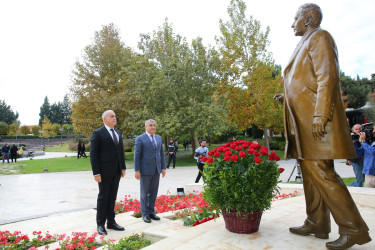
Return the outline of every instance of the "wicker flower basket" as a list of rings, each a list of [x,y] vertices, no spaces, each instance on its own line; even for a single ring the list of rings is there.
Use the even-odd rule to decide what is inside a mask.
[[[224,210],[222,212],[226,227],[226,229],[230,231],[231,232],[243,234],[248,234],[253,233],[258,231],[263,211],[258,211],[250,212],[250,213],[247,218],[243,218],[246,213],[242,212],[240,216],[237,216],[237,214],[236,210],[232,210],[228,212]]]

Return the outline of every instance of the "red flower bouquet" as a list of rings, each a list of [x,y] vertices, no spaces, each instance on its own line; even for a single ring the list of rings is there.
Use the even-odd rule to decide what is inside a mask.
[[[247,213],[257,211],[263,211],[270,208],[272,200],[278,192],[278,180],[280,173],[284,169],[279,169],[277,162],[280,158],[273,152],[269,152],[267,148],[253,142],[238,140],[221,146],[209,152],[206,161],[203,174],[204,186],[204,198],[213,206],[225,211],[235,210],[239,213]]]

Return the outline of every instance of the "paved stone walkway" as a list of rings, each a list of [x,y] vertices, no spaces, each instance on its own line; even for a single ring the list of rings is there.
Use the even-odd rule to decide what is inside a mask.
[[[82,171],[78,172],[70,172],[10,175],[0,175],[0,225],[12,222],[54,214],[87,209],[96,207],[96,201],[98,189],[97,183],[93,179],[91,171]],[[159,194],[175,194],[177,189],[187,184],[194,183],[198,171],[196,167],[179,167],[175,169],[169,169],[165,178],[161,178],[159,192]],[[135,198],[139,198],[139,182],[134,177],[134,169],[128,169],[125,177],[121,180],[117,200],[123,199],[126,195],[130,195]],[[343,177],[353,177],[354,173],[351,167],[345,165],[343,160],[335,160],[336,171]],[[284,182],[287,181],[294,167],[295,160],[279,161],[280,166],[286,169],[279,178]],[[44,157],[54,158],[59,155],[64,157],[67,153],[47,153]],[[290,181],[295,181],[296,171],[295,171]]]

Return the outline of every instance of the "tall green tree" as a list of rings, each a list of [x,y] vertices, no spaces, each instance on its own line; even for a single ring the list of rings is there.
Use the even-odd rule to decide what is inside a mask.
[[[35,126],[32,126],[31,130],[33,135],[37,136],[40,135],[40,132],[42,128],[38,125],[33,125]]]
[[[65,95],[63,101],[61,105],[62,111],[62,117],[63,115],[62,123],[59,123],[60,125],[65,124],[71,124],[72,122],[71,117],[70,117],[72,112],[71,109],[71,104],[70,106],[68,95]]]
[[[138,91],[146,93],[142,101],[144,105],[143,119],[137,119],[143,121],[150,117],[154,117],[158,123],[158,132],[165,136],[176,136],[189,135],[193,138],[218,134],[224,130],[225,125],[222,121],[222,113],[225,113],[221,102],[215,92],[215,87],[218,82],[218,72],[220,63],[218,54],[214,49],[205,47],[200,38],[193,40],[191,45],[188,44],[185,38],[178,34],[175,34],[171,25],[166,18],[164,23],[152,35],[146,34],[141,34],[141,41],[138,46],[148,61],[153,63],[154,68],[153,73],[146,83],[141,85]],[[140,128],[144,127],[139,124]]]
[[[45,116],[48,118],[49,117],[51,117],[51,108],[47,95],[44,99],[44,101],[41,107],[40,106],[40,110],[39,117],[40,115],[39,121],[39,125],[41,126]]]
[[[225,22],[220,19],[220,27],[221,35],[217,40],[222,60],[222,94],[227,98],[230,121],[236,124],[238,129],[242,130],[255,125],[261,128],[265,131],[266,146],[268,147],[268,132],[270,128],[281,133],[282,129],[282,107],[277,104],[273,97],[275,94],[283,91],[280,66],[274,64],[271,53],[266,50],[270,42],[268,38],[270,30],[268,27],[262,32],[260,22],[255,19],[252,16],[246,17],[246,5],[244,1],[240,0],[232,0],[227,10],[229,16],[229,20]]]
[[[6,122],[2,121],[0,121],[0,135],[7,135],[9,131],[9,126]]]
[[[6,104],[5,100],[1,100],[3,101],[0,101],[0,122],[4,122],[9,125],[17,121],[17,120],[19,116],[18,112],[14,112],[11,107],[11,106]]]
[[[48,118],[49,118],[51,123],[55,124],[56,123],[61,125],[64,124],[64,116],[63,112],[62,103],[60,102],[55,102],[57,103],[53,103],[50,107],[50,114]]]
[[[355,79],[350,76],[346,76],[344,72],[340,71],[340,82],[343,92],[343,96],[347,96],[346,103],[348,103],[347,107],[349,108],[353,108],[355,109],[363,107],[366,103],[369,91],[370,93],[371,91],[371,81],[366,78],[359,78],[358,75],[356,79]]]
[[[19,134],[20,130],[20,124],[16,122],[9,125],[9,134],[11,135],[15,135]]]
[[[30,132],[31,132],[29,127],[25,125],[23,126],[21,126],[20,129],[21,134],[26,135],[30,134]]]
[[[72,102],[72,121],[76,130],[90,136],[93,130],[103,125],[101,114],[106,110],[110,109],[114,110],[118,118],[118,128],[125,134],[129,134],[130,131],[123,121],[129,116],[129,111],[140,104],[133,93],[134,85],[140,84],[132,80],[139,72],[134,72],[132,68],[137,67],[139,56],[135,53],[121,41],[119,30],[113,23],[102,27],[100,31],[96,32],[92,44],[85,47],[82,56],[82,61],[77,61],[73,72],[71,92]]]

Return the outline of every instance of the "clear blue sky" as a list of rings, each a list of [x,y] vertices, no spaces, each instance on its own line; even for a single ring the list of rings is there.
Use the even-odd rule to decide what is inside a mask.
[[[0,100],[5,100],[14,110],[20,113],[20,120],[22,124],[30,125],[38,123],[40,106],[47,94],[51,103],[62,101],[65,94],[69,93],[70,77],[74,64],[81,54],[84,47],[90,43],[95,31],[99,31],[103,25],[113,23],[120,28],[122,40],[130,47],[136,48],[140,33],[149,33],[156,29],[167,16],[175,31],[189,40],[198,36],[202,37],[205,44],[215,45],[214,37],[219,35],[219,19],[228,20],[226,10],[230,0],[112,0],[101,1],[95,0],[67,0],[63,1],[39,0],[0,1],[0,23],[1,27],[0,52]],[[368,77],[375,72],[375,14],[375,1],[371,0],[327,0],[323,1],[315,1],[323,10],[323,21],[321,26],[332,34],[336,41],[339,53],[340,67],[347,75],[364,77]],[[246,0],[248,14],[260,21],[263,27],[269,26],[271,30],[270,35],[271,44],[268,49],[272,52],[276,63],[284,68],[298,41],[290,27],[298,7],[307,2],[298,0],[268,0],[263,1]]]

